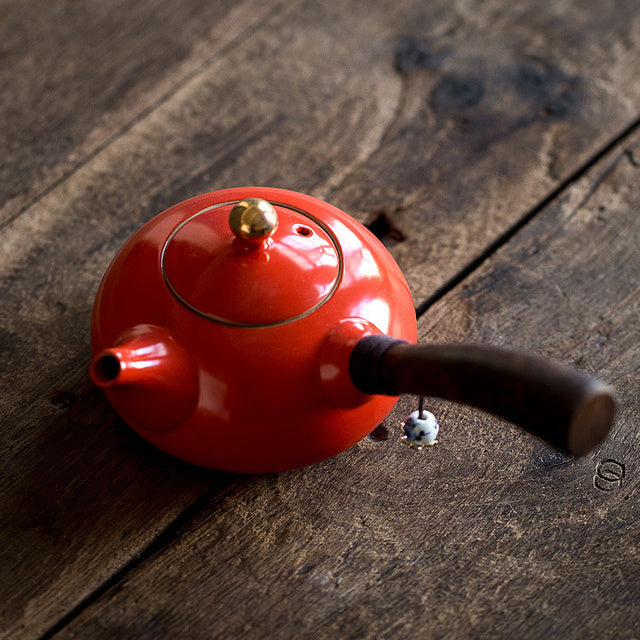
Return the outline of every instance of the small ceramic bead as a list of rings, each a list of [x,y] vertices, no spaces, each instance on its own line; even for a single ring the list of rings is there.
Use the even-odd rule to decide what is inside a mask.
[[[438,434],[439,428],[438,422],[433,414],[427,411],[422,411],[422,417],[420,417],[420,411],[415,411],[408,417],[403,425],[405,435],[404,439],[406,443],[414,447],[419,448],[426,446],[431,446],[437,443],[436,439]]]

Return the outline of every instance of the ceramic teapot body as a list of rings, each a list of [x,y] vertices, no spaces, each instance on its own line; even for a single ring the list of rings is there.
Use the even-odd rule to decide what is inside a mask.
[[[372,431],[390,411],[400,393],[429,395],[469,404],[517,424],[572,455],[583,455],[604,439],[612,423],[615,409],[611,390],[601,382],[546,358],[485,345],[416,345],[416,319],[410,291],[400,269],[381,243],[363,226],[339,209],[309,196],[279,189],[258,187],[220,190],[179,203],[148,222],[128,240],[107,270],[97,293],[92,320],[92,379],[104,390],[115,409],[146,441],[185,461],[220,470],[258,473],[279,471],[312,464],[346,449]],[[404,432],[416,442],[432,441],[432,428],[414,416]]]
[[[396,263],[374,235],[341,210],[308,196],[275,188],[245,188],[216,191],[182,202],[155,217],[128,240],[106,272],[95,300],[92,323],[92,377],[124,420],[145,439],[174,456],[202,466],[237,472],[272,472],[312,464],[340,452],[363,438],[386,416],[398,399],[393,396],[365,394],[355,388],[348,376],[348,358],[353,345],[366,335],[383,334],[414,343],[416,336],[415,313],[408,285]],[[250,197],[268,200],[278,213],[278,229],[257,247],[235,236],[228,224],[230,212],[238,202]]]

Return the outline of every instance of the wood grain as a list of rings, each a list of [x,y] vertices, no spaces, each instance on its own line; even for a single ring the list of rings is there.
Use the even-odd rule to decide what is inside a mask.
[[[290,638],[294,637],[405,638],[425,637],[522,638],[634,638],[640,623],[640,553],[637,523],[640,517],[640,479],[638,475],[637,378],[640,367],[640,263],[639,172],[640,134],[608,156],[474,274],[422,317],[420,327],[423,340],[468,340],[509,344],[549,353],[615,383],[620,401],[619,419],[611,438],[592,456],[581,459],[564,458],[527,435],[482,414],[443,403],[433,403],[441,422],[440,445],[420,454],[398,443],[398,429],[385,440],[363,442],[355,449],[315,467],[275,476],[247,478],[224,497],[215,497],[163,552],[145,562],[61,632],[60,637]]]
[[[3,3],[0,9],[0,89],[3,99],[0,103],[0,144],[3,154],[0,164],[0,225],[19,214],[126,130],[131,124],[168,98],[182,84],[240,37],[244,37],[278,7],[279,2],[248,0],[232,3],[192,0],[128,3],[121,0],[92,1],[80,4],[66,0],[32,0],[27,3],[13,0]]]
[[[632,44],[640,29],[638,9],[634,3],[555,2],[551,4],[534,2],[489,2],[462,2],[441,7],[398,9],[394,25],[405,37],[392,39],[396,69],[400,69],[401,91],[394,118],[378,148],[328,195],[332,201],[364,219],[379,211],[390,217],[394,231],[407,239],[392,248],[407,277],[418,305],[480,254],[487,245],[535,207],[599,149],[637,117],[640,88],[634,78]],[[621,87],[616,96],[608,90],[614,86]]]
[[[6,199],[0,218],[0,445],[3,456],[0,505],[0,572],[3,576],[0,633],[6,638],[31,638],[61,627],[124,572],[170,544],[173,534],[209,501],[217,507],[203,511],[203,522],[220,516],[220,540],[245,540],[247,555],[232,546],[236,565],[251,572],[253,543],[262,555],[273,548],[273,565],[257,563],[255,579],[229,586],[229,596],[176,580],[176,584],[205,598],[210,591],[230,608],[228,624],[240,630],[243,604],[270,591],[266,570],[289,579],[277,559],[297,555],[307,588],[329,596],[339,577],[332,562],[353,543],[360,573],[351,573],[352,597],[354,611],[335,622],[335,610],[316,600],[309,624],[368,632],[367,608],[385,611],[385,595],[372,587],[411,575],[402,550],[419,529],[398,530],[412,518],[431,480],[396,482],[399,460],[415,471],[423,468],[408,453],[370,442],[319,467],[273,478],[237,478],[190,468],[155,452],[131,435],[87,381],[89,313],[99,278],[115,251],[135,228],[168,205],[199,192],[235,184],[273,184],[329,197],[367,222],[377,219],[421,303],[633,121],[638,111],[638,20],[633,1],[500,3],[402,1],[390,5],[353,1],[336,6],[314,3],[187,3],[169,19],[171,3],[93,3],[91,11],[75,13],[75,3],[32,4],[33,12],[23,13],[23,3],[3,3],[6,46],[2,64],[6,146],[0,184]],[[463,487],[477,469],[461,442],[440,469],[450,488]],[[222,573],[229,572],[226,558],[205,536],[201,554]],[[138,635],[159,636],[164,613],[154,622],[142,610]],[[407,506],[369,487],[373,477],[410,501]],[[296,611],[274,608],[263,623],[297,621]],[[130,633],[111,618],[102,635]],[[368,496],[368,513],[352,509],[359,493]],[[500,459],[507,469],[520,468],[507,449]],[[541,344],[555,334],[549,324],[540,335]],[[367,547],[367,541],[389,552],[381,556]],[[200,631],[212,622],[205,606]],[[463,512],[476,515],[482,508],[474,503]],[[158,41],[167,47],[162,57],[155,54]],[[214,570],[203,563],[204,578]]]

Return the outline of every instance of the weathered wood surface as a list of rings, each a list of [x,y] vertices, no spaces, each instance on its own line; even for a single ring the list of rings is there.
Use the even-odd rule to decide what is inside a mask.
[[[441,403],[433,404],[442,421],[438,447],[419,454],[398,443],[398,427],[386,439],[364,442],[351,451],[314,468],[262,478],[248,478],[223,497],[215,496],[163,551],[137,568],[65,629],[61,638],[187,637],[210,638],[249,637],[311,637],[635,638],[640,627],[640,494],[637,392],[640,367],[640,189],[640,134],[614,150],[505,247],[420,319],[422,340],[470,340],[523,347],[553,355],[614,382],[620,398],[620,414],[611,438],[593,455],[580,459],[564,458],[524,433],[477,412]]]
[[[194,469],[153,451],[130,434],[87,381],[88,317],[97,282],[112,255],[133,229],[167,205],[204,190],[235,184],[275,184],[325,196],[368,222],[386,213],[395,252],[421,305],[629,126],[639,114],[638,21],[636,2],[510,3],[406,2],[390,5],[351,2],[334,7],[316,3],[208,3],[115,5],[81,16],[64,3],[5,4],[3,69],[6,118],[0,240],[0,435],[3,451],[0,572],[3,577],[0,633],[9,638],[64,633],[84,637],[228,636],[245,628],[264,637],[316,631],[348,637],[416,637],[426,624],[434,635],[492,635],[492,630],[531,629],[531,637],[567,627],[570,608],[583,614],[583,628],[606,632],[615,621],[631,638],[639,597],[632,589],[638,495],[633,473],[634,370],[639,357],[632,335],[637,329],[638,228],[634,211],[634,153],[629,151],[601,181],[602,158],[586,180],[558,194],[541,219],[478,274],[423,317],[426,337],[477,339],[531,347],[585,367],[620,385],[623,407],[605,467],[597,459],[564,462],[517,432],[490,430],[487,417],[443,407],[443,444],[426,460],[379,436],[315,468],[264,478],[235,477]],[[563,285],[574,306],[539,284],[516,287],[513,267],[538,261],[559,287],[557,270],[574,264]],[[608,216],[579,202],[591,189],[619,204],[607,227]],[[574,210],[573,224],[595,227],[582,235],[563,218]],[[579,274],[576,264],[593,270],[593,283]],[[31,103],[46,90],[45,111]],[[409,409],[404,400],[389,425]],[[560,556],[544,545],[556,540]],[[545,249],[552,238],[562,251]],[[623,468],[623,490],[614,490]]]
[[[176,89],[240,39],[248,35],[282,4],[274,1],[244,0],[235,3],[194,1],[129,3],[116,0],[80,4],[63,0],[32,0],[28,3],[12,0],[0,6],[1,49],[0,84],[2,88],[0,146],[4,152],[0,167],[1,204],[0,224],[22,212],[161,103],[169,99]]]

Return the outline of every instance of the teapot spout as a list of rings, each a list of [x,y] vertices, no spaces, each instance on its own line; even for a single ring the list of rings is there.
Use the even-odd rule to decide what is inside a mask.
[[[165,432],[174,429],[186,419],[196,405],[198,394],[197,368],[192,358],[177,340],[164,328],[147,324],[141,324],[129,329],[118,337],[113,346],[99,351],[94,357],[90,366],[90,375],[94,383],[103,389],[120,415],[133,424],[148,431]]]

